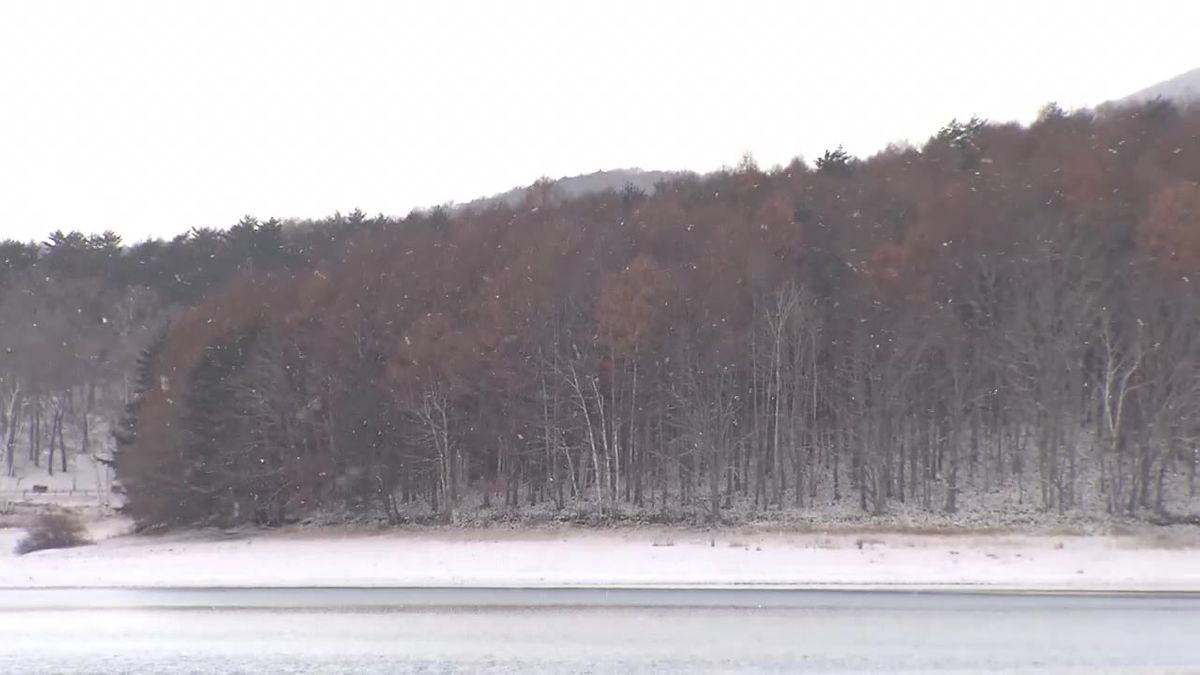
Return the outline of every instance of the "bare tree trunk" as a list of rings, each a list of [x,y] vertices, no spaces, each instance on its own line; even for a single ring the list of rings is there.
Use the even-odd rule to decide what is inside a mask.
[[[5,476],[12,477],[16,468],[16,464],[17,436],[17,425],[20,414],[17,402],[20,398],[20,386],[14,386],[8,400],[8,410],[0,410],[0,431],[7,431],[7,440],[5,444]]]
[[[620,425],[619,417],[620,409],[617,393],[617,374],[615,349],[610,346],[610,364],[609,411],[608,436],[612,438],[607,444],[611,451],[612,465],[609,475],[610,488],[610,497],[614,504],[619,497],[621,470]]]
[[[950,456],[950,466],[948,474],[945,507],[946,512],[952,514],[957,512],[958,506],[957,500],[959,488],[959,460],[961,437],[958,421],[954,420],[948,449]]]
[[[38,417],[37,406],[36,401],[31,400],[29,403],[30,409],[28,427],[28,444],[27,453],[30,459],[36,458],[36,441],[38,434],[38,427],[37,423]]]
[[[90,455],[90,414],[94,401],[94,384],[90,382],[84,385],[83,404],[81,415],[82,424],[81,426],[82,432],[81,453],[85,455]]]
[[[47,462],[47,468],[50,475],[54,475],[55,468],[54,459],[56,444],[61,444],[62,440],[62,435],[61,431],[62,423],[62,419],[65,412],[60,401],[56,401],[54,407],[52,418],[52,423],[49,432],[49,440]],[[65,455],[65,448],[60,447],[60,453]]]
[[[61,471],[65,474],[68,470],[68,456],[67,449],[65,444],[63,428],[63,416],[60,416],[57,425],[57,432],[60,452],[59,452],[61,467]]]
[[[613,496],[611,481],[612,450],[609,440],[610,436],[609,431],[610,427],[608,417],[605,412],[605,405],[602,393],[599,391],[598,376],[587,378],[593,393],[598,421],[598,432],[597,436],[600,440],[600,447],[603,452],[601,456],[603,464],[603,472],[597,476],[598,480],[602,480],[603,491],[611,497]]]
[[[33,418],[30,430],[31,434],[31,439],[29,453],[35,467],[40,467],[40,456],[43,426],[42,421],[42,403],[39,397],[35,397],[33,403]]]
[[[709,438],[709,456],[708,460],[710,473],[709,482],[710,522],[715,525],[719,523],[720,519],[720,462],[718,445],[719,439]]]
[[[747,468],[749,468],[750,457],[752,453],[754,462],[754,506],[757,510],[762,502],[765,477],[763,469],[762,454],[762,442],[760,402],[760,380],[758,336],[757,329],[750,331],[751,367],[752,430],[752,452],[747,453]],[[753,308],[754,326],[757,326],[759,311],[758,296],[755,294]]]
[[[1189,496],[1193,497],[1197,497],[1197,469],[1200,464],[1200,448],[1193,447],[1191,453],[1191,460],[1189,468]]]
[[[1161,515],[1164,511],[1165,495],[1164,497],[1166,476],[1169,466],[1172,463],[1173,449],[1168,448],[1161,458],[1156,480],[1154,498],[1154,512]]]
[[[594,475],[597,505],[601,516],[604,511],[603,486],[603,475],[600,464],[599,450],[586,396],[581,385],[574,362],[571,362],[569,372],[569,382],[575,394],[576,402],[584,417],[587,442],[590,448]]]
[[[636,440],[636,434],[638,379],[638,363],[639,357],[637,348],[635,345],[632,367],[631,388],[628,425],[629,429],[627,446],[629,461],[627,471],[633,474],[640,474],[640,468],[635,462],[635,454],[637,449]],[[625,501],[630,502],[630,486],[634,482],[632,474],[625,480]],[[636,491],[641,493],[640,488]]]
[[[14,388],[4,419],[7,425],[7,436],[5,448],[5,471],[7,476],[13,477],[15,469],[15,447],[19,421],[20,409],[17,404],[19,395],[19,389]]]

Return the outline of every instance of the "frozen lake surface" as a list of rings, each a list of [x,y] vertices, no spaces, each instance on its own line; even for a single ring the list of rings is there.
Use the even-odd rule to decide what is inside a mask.
[[[1200,595],[1120,595],[1094,596],[836,591],[657,589],[296,589],[0,590],[0,672],[45,673],[335,673],[506,673],[529,672],[647,673],[738,672],[821,673],[979,672],[1200,673]]]

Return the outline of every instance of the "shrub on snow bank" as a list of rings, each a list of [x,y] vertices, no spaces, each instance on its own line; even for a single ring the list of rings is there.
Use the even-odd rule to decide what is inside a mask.
[[[46,513],[36,516],[30,526],[26,528],[26,536],[17,543],[16,551],[19,556],[39,550],[75,547],[91,543],[84,525],[77,516],[66,513]]]

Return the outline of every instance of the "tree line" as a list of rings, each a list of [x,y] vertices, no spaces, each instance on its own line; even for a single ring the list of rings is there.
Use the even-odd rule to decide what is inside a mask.
[[[649,195],[632,188],[564,199],[549,181],[536,183],[521,204],[413,213],[405,218],[319,231],[322,245],[302,254],[286,227],[254,257],[250,243],[233,247],[239,261],[218,272],[203,255],[177,267],[206,281],[141,355],[115,461],[132,516],[143,526],[285,522],[319,513],[371,512],[400,523],[411,517],[448,520],[482,509],[715,521],[782,512],[1076,513],[1165,518],[1196,510],[1200,377],[1200,110],[1159,102],[1098,114],[1047,107],[1030,126],[954,120],[920,147],[894,146],[863,160],[833,149],[815,161],[762,170],[748,157],[726,172],[666,179]]]
[[[110,430],[137,389],[133,382],[137,356],[179,309],[196,301],[214,288],[228,283],[236,274],[309,264],[332,249],[338,236],[361,229],[381,227],[392,221],[356,213],[309,222],[259,221],[249,216],[227,230],[196,228],[169,241],[153,239],[126,246],[115,232],[88,235],[78,231],[54,231],[44,242],[0,241],[0,452],[3,475],[17,478],[25,466],[67,472],[75,454],[95,455],[99,460],[112,462]]]

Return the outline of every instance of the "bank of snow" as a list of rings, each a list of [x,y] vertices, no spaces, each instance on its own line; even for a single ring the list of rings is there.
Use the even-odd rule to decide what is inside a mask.
[[[0,533],[0,587],[326,586],[731,585],[961,587],[1043,590],[1095,590],[1200,591],[1200,544],[1190,535],[1155,544],[1142,539],[1101,536],[1090,537],[971,535],[719,533],[667,531],[592,531],[571,529],[524,532],[390,532],[379,534],[329,532],[268,533],[221,540],[202,536],[146,537],[118,536],[76,549],[44,551],[20,557],[6,555],[17,535]]]

